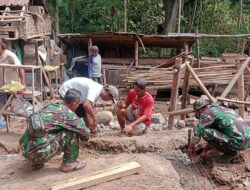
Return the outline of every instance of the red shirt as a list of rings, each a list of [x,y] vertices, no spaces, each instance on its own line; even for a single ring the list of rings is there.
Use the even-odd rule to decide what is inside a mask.
[[[149,126],[151,124],[152,108],[153,110],[154,101],[152,96],[147,91],[145,96],[141,98],[138,98],[134,89],[131,89],[128,94],[127,98],[126,99],[126,104],[129,105],[130,105],[131,111],[136,120],[137,119],[142,116],[145,115],[147,116],[146,120],[144,121],[145,125]]]

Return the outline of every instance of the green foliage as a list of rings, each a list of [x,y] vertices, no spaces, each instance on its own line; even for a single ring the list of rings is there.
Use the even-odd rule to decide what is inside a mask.
[[[120,32],[124,31],[124,0],[46,0],[54,22],[55,20],[56,5],[59,5],[60,15],[60,33],[79,33],[98,32],[111,31]],[[249,33],[250,29],[250,0],[243,0],[243,8],[242,23],[239,25],[240,5],[240,0],[183,0],[184,5],[181,20],[181,31],[184,32],[201,33],[214,34],[234,34]],[[165,16],[163,0],[127,0],[128,2],[127,8],[128,22],[128,32],[132,32],[150,34],[162,34],[165,21]],[[200,55],[220,56],[223,52],[240,52],[239,41],[227,39],[203,39],[200,42]],[[144,57],[154,57],[159,55],[159,48],[151,48],[145,55],[142,51],[141,54]],[[195,53],[197,51],[195,47],[193,47]]]

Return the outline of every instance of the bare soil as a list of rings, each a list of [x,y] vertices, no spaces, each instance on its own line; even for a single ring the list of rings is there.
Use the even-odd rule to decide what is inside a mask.
[[[246,169],[250,162],[250,150],[244,151],[243,154],[246,160],[245,163],[221,165],[216,162],[217,155],[212,156],[205,164],[192,164],[187,155],[178,149],[187,143],[187,129],[169,131],[165,130],[157,131],[152,131],[140,137],[127,137],[119,133],[119,131],[108,130],[104,130],[98,137],[92,138],[86,143],[81,143],[81,149],[80,158],[87,162],[87,166],[82,170],[71,173],[63,173],[58,170],[62,160],[62,155],[59,155],[52,159],[45,168],[38,170],[33,170],[27,161],[21,155],[18,148],[18,140],[26,128],[24,120],[17,119],[13,119],[9,133],[7,133],[5,128],[0,128],[0,190],[24,190],[29,189],[44,190],[50,189],[51,185],[70,178],[77,177],[114,166],[123,163],[131,161],[138,161],[142,166],[140,173],[97,185],[87,189],[100,189],[104,190],[117,189],[126,190],[133,189],[138,190],[167,189],[183,189],[187,190],[200,189],[217,189],[221,190],[228,189],[250,189],[248,185],[250,180],[250,170]],[[166,104],[160,103],[156,107],[155,112],[161,110],[164,117],[165,117],[167,107]]]

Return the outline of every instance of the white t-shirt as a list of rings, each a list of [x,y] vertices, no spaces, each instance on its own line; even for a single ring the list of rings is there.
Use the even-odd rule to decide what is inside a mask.
[[[93,63],[91,77],[101,77],[101,71],[102,63],[101,56],[98,54],[97,56],[93,57]]]
[[[59,90],[60,95],[63,97],[69,89],[74,89],[78,90],[81,94],[81,100],[83,103],[86,99],[92,102],[93,103],[100,97],[101,91],[103,87],[101,84],[95,82],[90,79],[82,77],[75,77],[63,83]]]
[[[0,57],[0,64],[6,64],[17,65],[21,65],[21,64],[16,54],[11,51],[6,49],[7,50],[4,50],[2,55]],[[19,78],[18,69],[17,69],[7,68],[9,69],[5,69],[5,84],[7,84],[11,82],[12,81],[19,81]],[[1,80],[1,84],[3,80],[3,69],[0,69]]]

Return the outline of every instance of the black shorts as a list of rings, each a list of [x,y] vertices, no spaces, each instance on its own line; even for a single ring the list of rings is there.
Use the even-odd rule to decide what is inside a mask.
[[[79,105],[79,106],[76,110],[75,112],[78,117],[83,118],[86,116],[86,112],[84,108],[82,103],[80,104]]]

